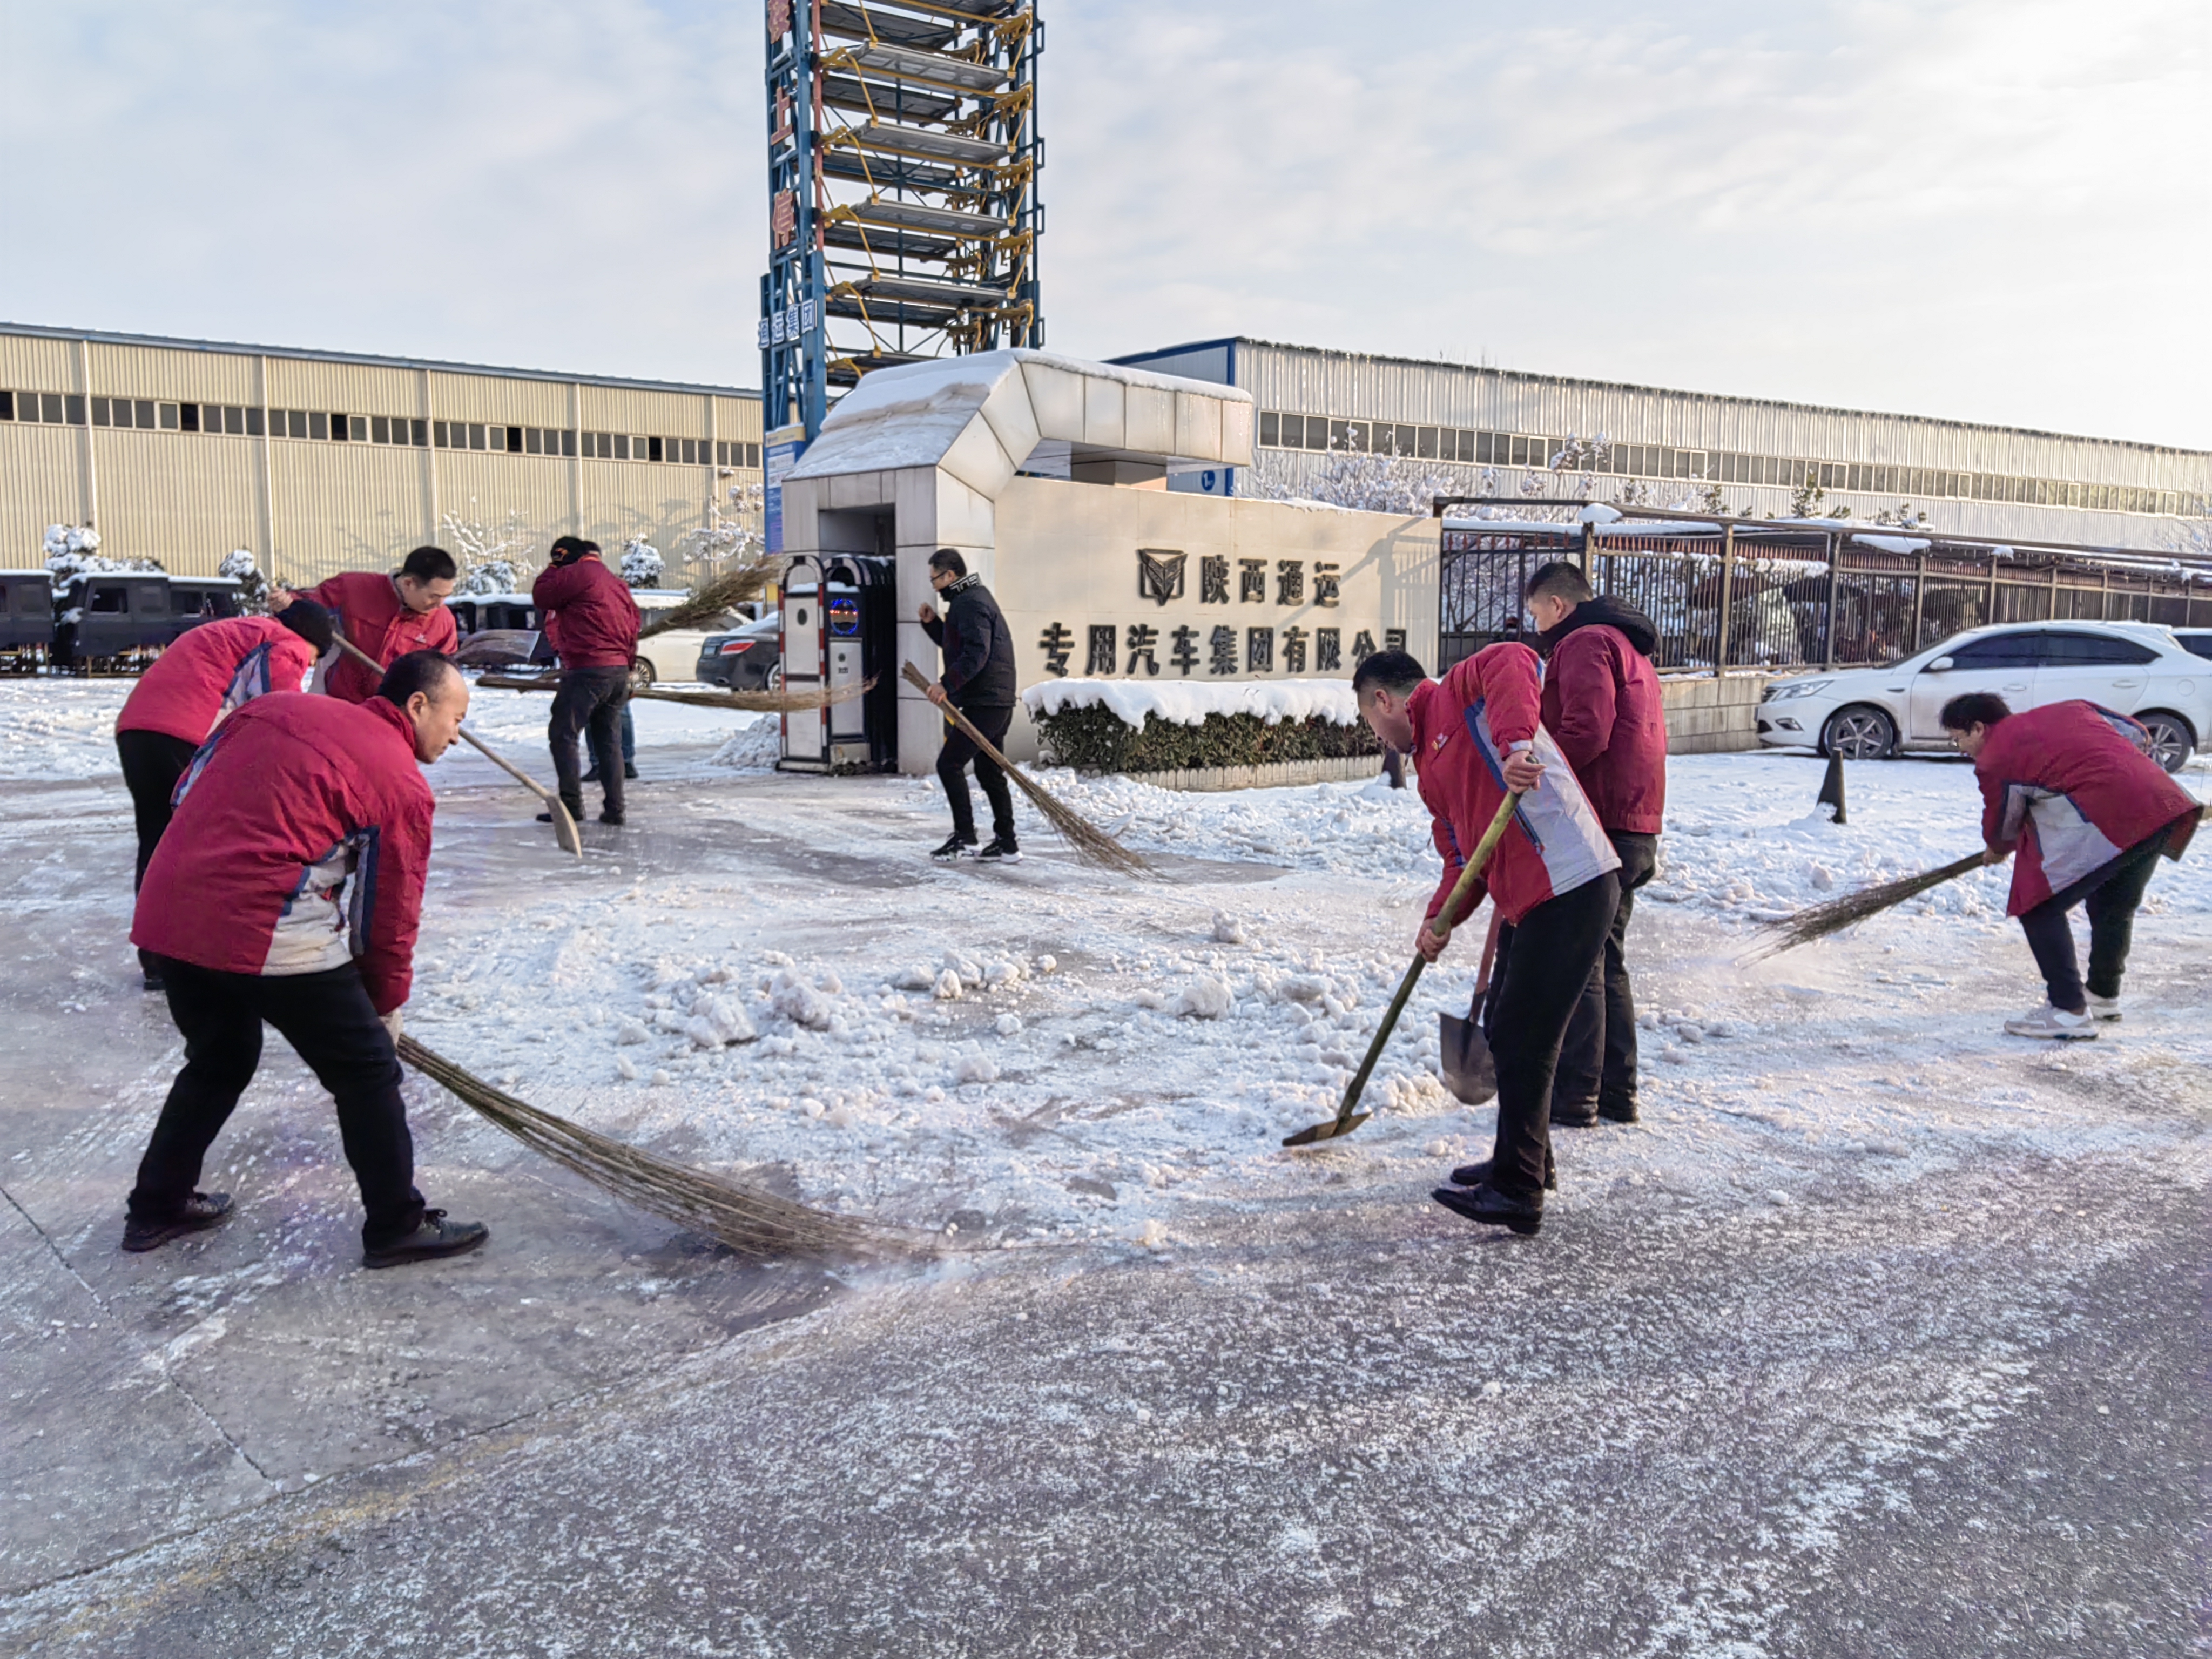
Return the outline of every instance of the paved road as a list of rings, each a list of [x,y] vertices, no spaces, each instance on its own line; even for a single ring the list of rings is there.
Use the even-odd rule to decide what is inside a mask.
[[[1801,1164],[1786,1204],[1754,1190],[1569,1180],[1538,1242],[1472,1237],[1385,1166],[1348,1160],[1305,1201],[1179,1226],[1174,1249],[1007,1250],[851,1279],[748,1267],[612,1206],[432,1106],[417,1116],[438,1197],[501,1218],[499,1250],[417,1273],[364,1274],[351,1265],[352,1200],[327,1119],[295,1065],[272,1066],[226,1142],[272,1202],[206,1239],[141,1259],[112,1249],[117,1209],[174,1036],[52,923],[120,922],[113,799],[61,787],[9,807],[0,1047],[0,1653],[125,1655],[2158,1655],[2202,1651],[2206,1228],[2202,1088],[2116,1103],[2126,1131],[2063,1161],[1963,1135],[1948,1167],[1902,1182],[1845,1146]],[[48,868],[33,857],[57,836],[76,854]]]

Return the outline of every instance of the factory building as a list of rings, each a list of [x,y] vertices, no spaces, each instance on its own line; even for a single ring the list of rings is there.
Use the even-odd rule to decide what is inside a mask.
[[[1273,498],[1325,494],[1324,473],[1346,458],[1389,457],[1389,474],[1419,488],[1467,495],[1567,496],[1761,516],[1785,515],[1808,480],[1822,493],[1814,510],[1865,521],[1911,509],[1936,532],[2049,544],[2158,549],[2173,541],[2178,520],[2212,515],[2212,453],[1919,416],[1876,413],[1298,347],[1237,337],[1176,346],[1115,359],[1131,367],[1226,384],[1249,392],[1256,404],[1255,458],[1250,469],[1183,469],[1170,480],[1170,489]]]
[[[455,521],[500,534],[516,526],[537,555],[558,534],[580,533],[613,549],[635,538],[674,555],[687,532],[713,528],[760,532],[762,403],[753,390],[0,324],[0,567],[36,566],[48,526],[92,526],[107,557],[151,557],[175,574],[210,575],[234,549],[251,550],[264,572],[303,584],[344,569],[389,567],[418,544],[453,544]]]

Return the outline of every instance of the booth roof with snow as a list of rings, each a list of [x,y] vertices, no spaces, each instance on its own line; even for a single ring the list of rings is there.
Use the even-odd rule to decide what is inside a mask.
[[[954,547],[993,590],[1010,623],[1024,688],[1073,673],[1211,682],[1350,673],[1356,654],[1400,631],[1417,653],[1434,641],[1437,529],[1433,520],[1166,490],[1167,474],[1189,467],[1249,465],[1254,434],[1253,401],[1240,389],[1023,349],[922,362],[872,373],[839,404],[782,485],[783,552],[793,558],[793,594],[826,571],[830,599],[839,594],[836,555],[872,556],[890,564],[896,631],[882,630],[891,660],[870,671],[896,680],[899,662],[913,661],[934,678],[939,654],[915,616],[932,595],[926,565],[934,549]],[[786,679],[803,684],[810,645],[819,645],[820,672],[834,684],[859,677],[858,639],[840,657],[826,603],[809,606],[793,596],[786,602]],[[945,727],[936,710],[901,681],[895,702],[868,700],[896,722],[896,739],[873,748],[908,774],[933,768]],[[860,703],[786,720],[787,758],[866,761]],[[1035,757],[1035,733],[1019,712],[1007,748],[1017,760]]]

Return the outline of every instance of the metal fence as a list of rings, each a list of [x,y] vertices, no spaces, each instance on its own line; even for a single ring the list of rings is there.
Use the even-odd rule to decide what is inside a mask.
[[[1966,629],[1992,623],[2119,619],[2212,628],[2212,572],[2148,569],[2139,562],[1942,544],[1890,548],[1862,544],[1856,532],[1741,526],[1711,531],[1669,526],[1642,529],[1560,525],[1555,531],[1531,525],[1493,531],[1460,526],[1443,531],[1439,576],[1440,672],[1496,640],[1522,636],[1524,584],[1540,565],[1560,558],[1579,563],[1600,593],[1615,595],[1651,617],[1659,634],[1652,660],[1664,672],[1884,665]]]

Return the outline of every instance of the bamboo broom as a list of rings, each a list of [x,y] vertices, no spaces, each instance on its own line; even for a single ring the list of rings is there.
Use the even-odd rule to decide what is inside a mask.
[[[1867,888],[1809,908],[1766,928],[1753,948],[1737,959],[1741,965],[1759,961],[1825,938],[1985,865],[1985,854],[1978,852],[1931,871]]]
[[[941,712],[1014,781],[1080,857],[1100,866],[1128,874],[1150,873],[1150,867],[1140,857],[1066,807],[1013,766],[1000,750],[979,732],[958,709],[945,703]],[[904,664],[902,674],[909,684],[926,693],[931,683],[912,662]]]
[[[878,683],[873,679],[832,689],[751,692],[682,692],[655,686],[631,690],[633,697],[670,702],[690,706],[748,712],[781,713],[816,709],[858,699],[873,689]],[[477,684],[489,689],[551,691],[557,689],[557,682],[550,677],[520,677],[487,673],[479,677]]]
[[[763,562],[739,565],[715,574],[693,591],[688,598],[641,629],[639,639],[651,638],[667,632],[699,628],[715,621],[737,605],[756,599],[765,591],[773,572],[770,566]]]
[[[797,1254],[850,1257],[887,1257],[933,1249],[924,1236],[812,1208],[749,1183],[696,1170],[594,1132],[511,1097],[403,1034],[396,1042],[399,1057],[519,1141],[640,1209],[712,1237],[740,1254],[762,1259]]]
[[[575,821],[555,792],[549,790],[464,727],[459,730],[459,736],[526,787],[548,807],[559,843],[562,849],[580,859],[584,848]],[[335,641],[355,659],[380,677],[385,672],[383,666],[339,634]]]

